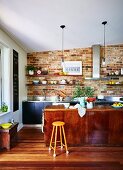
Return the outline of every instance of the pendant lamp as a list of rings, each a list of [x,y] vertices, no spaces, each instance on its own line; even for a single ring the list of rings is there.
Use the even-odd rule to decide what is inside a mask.
[[[64,31],[65,25],[61,25],[60,27],[62,28],[62,52],[61,63],[63,66],[64,60]]]
[[[105,26],[107,23],[107,21],[103,21],[102,23],[104,26],[104,48],[103,52],[102,65],[105,65]]]

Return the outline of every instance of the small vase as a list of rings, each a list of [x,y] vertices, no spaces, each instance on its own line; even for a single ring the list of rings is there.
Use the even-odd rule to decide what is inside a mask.
[[[81,107],[85,107],[85,97],[80,97],[78,98],[80,103]]]
[[[34,75],[34,70],[30,70],[28,71],[29,75]]]
[[[87,102],[87,109],[92,109],[93,107],[93,102]]]

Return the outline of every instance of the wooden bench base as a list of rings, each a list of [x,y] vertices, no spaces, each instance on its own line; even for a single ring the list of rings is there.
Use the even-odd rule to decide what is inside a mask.
[[[6,129],[0,128],[0,149],[7,148],[5,149],[10,150],[11,147],[15,146],[15,145],[17,142],[17,131],[18,123],[14,123],[10,128]]]

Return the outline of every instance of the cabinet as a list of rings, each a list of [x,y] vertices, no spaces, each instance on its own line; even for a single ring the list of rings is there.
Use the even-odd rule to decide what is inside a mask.
[[[109,133],[110,131],[109,136],[109,144],[114,145],[123,145],[123,110],[121,109],[118,110],[118,112],[116,108],[115,111],[109,114],[109,128],[110,126]]]
[[[86,145],[91,146],[123,146],[123,108],[119,109],[115,109],[110,106],[96,106],[95,108],[86,110],[86,114],[82,117],[79,116],[78,111],[77,109],[66,109],[58,108],[56,109],[51,106],[50,108],[46,108],[44,111],[44,140],[47,146],[49,145],[51,135],[52,127],[52,122],[60,120],[65,122],[65,132],[67,140],[68,145],[71,146]]]
[[[98,111],[96,112],[92,111],[88,111],[87,115],[88,121],[87,120],[88,124],[88,143],[91,144],[108,144],[109,127],[109,111]]]
[[[6,148],[7,150],[11,150],[9,149],[17,144],[17,131],[18,123],[14,123],[10,128],[6,129],[4,129],[0,128],[0,148]]]
[[[22,112],[23,118],[22,116],[23,122],[23,124],[42,124],[42,113],[44,108],[48,105],[52,105],[52,102],[32,102],[24,101],[22,104]]]

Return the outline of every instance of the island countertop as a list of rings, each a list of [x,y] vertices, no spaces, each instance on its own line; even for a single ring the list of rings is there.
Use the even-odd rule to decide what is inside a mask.
[[[52,128],[52,122],[60,120],[65,122],[65,131],[68,145],[72,146],[83,145],[98,145],[115,146],[113,145],[123,146],[123,108],[117,109],[116,109],[111,106],[107,106],[99,105],[100,106],[96,106],[92,109],[86,109],[86,114],[82,117],[80,117],[78,113],[78,109],[65,109],[62,105],[59,109],[59,106],[49,106],[45,108],[44,113],[44,138],[46,145],[50,145],[49,144]]]
[[[86,109],[86,111],[106,111],[104,110],[108,111],[112,111],[116,110],[117,111],[121,111],[122,110],[123,112],[123,107],[121,108],[115,108],[109,105],[98,105],[94,106],[92,109]],[[72,110],[78,110],[75,108],[64,108],[64,106],[60,105],[57,106],[53,105],[49,105],[51,106],[47,106],[45,109],[45,111],[52,111],[56,109],[59,110],[67,111]]]

